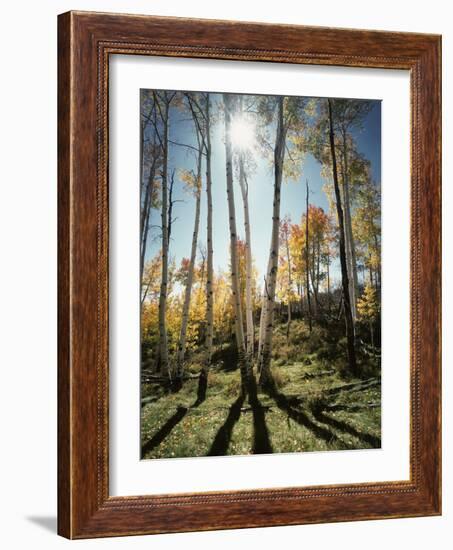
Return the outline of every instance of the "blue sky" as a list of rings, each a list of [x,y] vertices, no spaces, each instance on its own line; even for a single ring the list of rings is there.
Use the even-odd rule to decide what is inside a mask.
[[[267,160],[262,158],[255,152],[256,171],[249,179],[249,203],[251,226],[252,251],[260,282],[267,264],[271,233],[271,227],[273,188],[273,171]],[[226,194],[224,124],[220,119],[212,128],[212,176],[214,269],[227,271],[229,262],[229,241],[228,212]],[[189,258],[195,213],[195,198],[184,191],[182,182],[178,178],[178,169],[196,169],[196,160],[193,152],[186,148],[170,144],[169,155],[169,172],[176,168],[175,179],[174,199],[181,202],[175,202],[170,247],[170,257],[174,258],[178,266],[184,256]],[[300,177],[297,181],[283,182],[281,197],[281,217],[289,215],[293,222],[299,222],[305,210],[306,193],[305,182],[307,178],[310,186],[310,203],[329,211],[328,201],[323,189],[324,182],[320,174],[321,166],[311,155],[306,155]],[[359,151],[370,161],[373,180],[380,185],[381,169],[381,103],[377,100],[364,122],[363,130],[353,132]],[[171,108],[170,121],[170,140],[195,145],[193,126],[186,113]],[[146,256],[149,258],[155,255],[161,246],[160,233],[160,211],[154,210],[151,216],[151,227]],[[234,187],[238,235],[244,239],[242,201],[239,185],[235,182]],[[199,244],[206,245],[206,197],[203,165],[203,189],[202,193]],[[334,280],[339,278],[338,266],[333,264],[332,275]],[[220,95],[212,94],[211,98],[214,103],[220,99]]]

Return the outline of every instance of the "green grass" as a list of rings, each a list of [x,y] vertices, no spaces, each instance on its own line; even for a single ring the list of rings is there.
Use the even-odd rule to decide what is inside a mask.
[[[188,379],[178,393],[172,393],[157,385],[144,385],[142,395],[145,403],[142,407],[142,438],[143,458],[195,457],[208,455],[220,430],[222,444],[217,449],[217,454],[230,455],[245,455],[254,453],[254,441],[267,427],[268,439],[274,453],[279,453],[371,448],[380,447],[380,386],[378,377],[366,375],[364,379],[372,379],[372,384],[362,389],[350,386],[363,381],[345,376],[344,371],[334,363],[319,359],[316,353],[306,354],[303,361],[293,361],[283,365],[281,356],[275,359],[272,368],[278,393],[270,394],[259,391],[258,396],[264,418],[265,427],[247,401],[232,408],[240,393],[240,375],[238,370],[227,371],[218,366],[211,369],[206,398],[201,404],[196,404],[198,379]],[[341,391],[331,392],[334,387],[349,386]]]

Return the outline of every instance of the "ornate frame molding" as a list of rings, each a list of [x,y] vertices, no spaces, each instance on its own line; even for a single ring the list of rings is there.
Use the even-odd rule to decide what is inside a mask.
[[[76,538],[385,518],[440,514],[441,479],[440,474],[440,291],[440,188],[441,182],[440,89],[440,37],[430,35],[156,17],[75,12],[59,15],[59,386],[59,533],[69,538]],[[152,496],[110,497],[108,487],[108,112],[109,56],[113,54],[228,59],[410,70],[411,80],[411,473],[410,481]]]

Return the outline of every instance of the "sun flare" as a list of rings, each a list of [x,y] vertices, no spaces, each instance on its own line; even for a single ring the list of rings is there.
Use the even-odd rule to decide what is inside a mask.
[[[253,148],[255,140],[254,126],[251,121],[243,116],[238,116],[233,119],[231,123],[231,140],[233,147],[242,150],[247,150]]]

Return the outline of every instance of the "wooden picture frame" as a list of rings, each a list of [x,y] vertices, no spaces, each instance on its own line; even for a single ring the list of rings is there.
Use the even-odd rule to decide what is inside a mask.
[[[58,16],[59,73],[58,80],[58,208],[59,300],[58,323],[59,336],[58,355],[58,533],[69,538],[81,538],[251,527],[436,515],[441,514],[441,372],[440,368],[441,252],[440,228],[441,224],[441,38],[436,35],[339,29],[80,12],[71,12]],[[147,496],[109,497],[108,442],[109,438],[108,243],[108,104],[109,58],[111,54],[202,58],[399,69],[410,71],[411,119],[411,252],[410,471],[410,481]]]

